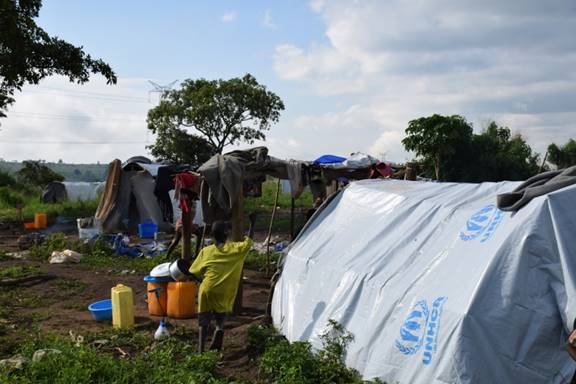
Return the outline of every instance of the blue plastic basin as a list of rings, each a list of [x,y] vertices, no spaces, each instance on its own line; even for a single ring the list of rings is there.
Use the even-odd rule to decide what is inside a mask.
[[[110,298],[105,300],[98,301],[89,305],[88,308],[91,313],[94,320],[99,321],[104,321],[112,319],[112,303]]]
[[[138,225],[139,235],[140,238],[154,238],[154,236],[158,229],[158,227],[155,223],[151,222],[147,222]]]

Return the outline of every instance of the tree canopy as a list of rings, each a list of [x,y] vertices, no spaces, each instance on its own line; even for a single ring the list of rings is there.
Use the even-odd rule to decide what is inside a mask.
[[[38,16],[43,0],[0,0],[0,117],[4,117],[7,106],[14,102],[13,96],[15,91],[20,90],[25,83],[38,84],[41,79],[54,74],[67,76],[71,82],[84,83],[88,81],[91,73],[100,73],[106,78],[108,83],[116,83],[117,79],[115,74],[109,65],[99,59],[94,59],[83,51],[83,47],[76,47],[59,38],[51,36],[36,24],[34,20]]]
[[[424,167],[424,172],[426,176],[445,181],[468,182],[498,181],[507,180],[524,180],[538,172],[538,157],[520,134],[511,134],[509,127],[503,127],[492,121],[480,134],[474,134],[471,125],[461,116],[446,116],[435,115],[411,121],[406,131],[407,135],[403,142],[406,149],[415,152]]]
[[[466,175],[464,181],[478,182],[489,181],[516,180],[524,180],[536,174],[539,168],[538,161],[539,156],[535,154],[520,133],[512,135],[509,128],[500,126],[495,122],[491,122],[481,133],[473,136],[472,145],[468,150],[468,158],[464,167]]]
[[[51,182],[56,181],[64,181],[64,177],[58,173],[57,173],[52,170],[47,166],[40,161],[35,161],[29,160],[22,163],[22,167],[16,174],[19,180],[23,182],[38,186],[43,187]]]
[[[227,80],[211,80],[201,79],[184,81],[179,89],[166,92],[163,96],[159,105],[148,112],[148,128],[157,135],[157,142],[150,147],[152,154],[166,160],[179,161],[189,158],[194,150],[200,153],[221,153],[226,145],[231,145],[241,142],[252,144],[256,140],[265,140],[265,131],[269,130],[272,124],[278,121],[284,105],[280,97],[269,91],[249,73],[241,78],[234,78]],[[207,150],[200,150],[202,146],[207,146]]]
[[[200,166],[216,153],[210,142],[197,135],[189,134],[183,130],[179,129],[169,129],[158,135],[154,145],[149,146],[151,153],[155,158],[167,161],[176,164],[189,164],[195,166]]]
[[[406,130],[407,135],[402,141],[406,150],[415,152],[417,156],[422,157],[425,161],[430,162],[434,165],[435,177],[439,181],[441,178],[442,163],[446,163],[458,150],[460,146],[467,145],[472,137],[472,128],[462,116],[455,115],[451,116],[443,116],[436,114],[429,117],[424,117],[410,121]]]
[[[548,146],[547,153],[547,158],[550,163],[554,165],[559,169],[566,168],[571,166],[576,165],[576,140],[570,139],[565,145],[559,146],[553,143]]]

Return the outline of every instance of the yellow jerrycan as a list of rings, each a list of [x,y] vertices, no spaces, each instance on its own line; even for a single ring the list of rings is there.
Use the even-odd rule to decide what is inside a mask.
[[[113,328],[128,329],[134,327],[134,309],[133,292],[131,288],[122,284],[117,284],[115,287],[111,288],[112,312]]]

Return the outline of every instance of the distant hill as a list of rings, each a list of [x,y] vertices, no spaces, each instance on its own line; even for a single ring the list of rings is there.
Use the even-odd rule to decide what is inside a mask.
[[[57,163],[46,162],[44,164],[54,171],[64,176],[67,181],[105,181],[108,165],[109,164],[68,164],[59,162]],[[0,169],[12,174],[17,172],[21,167],[21,162],[9,162],[0,160]]]

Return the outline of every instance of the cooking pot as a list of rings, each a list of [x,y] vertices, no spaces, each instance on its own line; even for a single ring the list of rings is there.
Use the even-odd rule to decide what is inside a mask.
[[[169,268],[170,276],[176,281],[188,281],[193,275],[189,271],[191,264],[190,262],[183,259],[178,259],[170,264]]]

